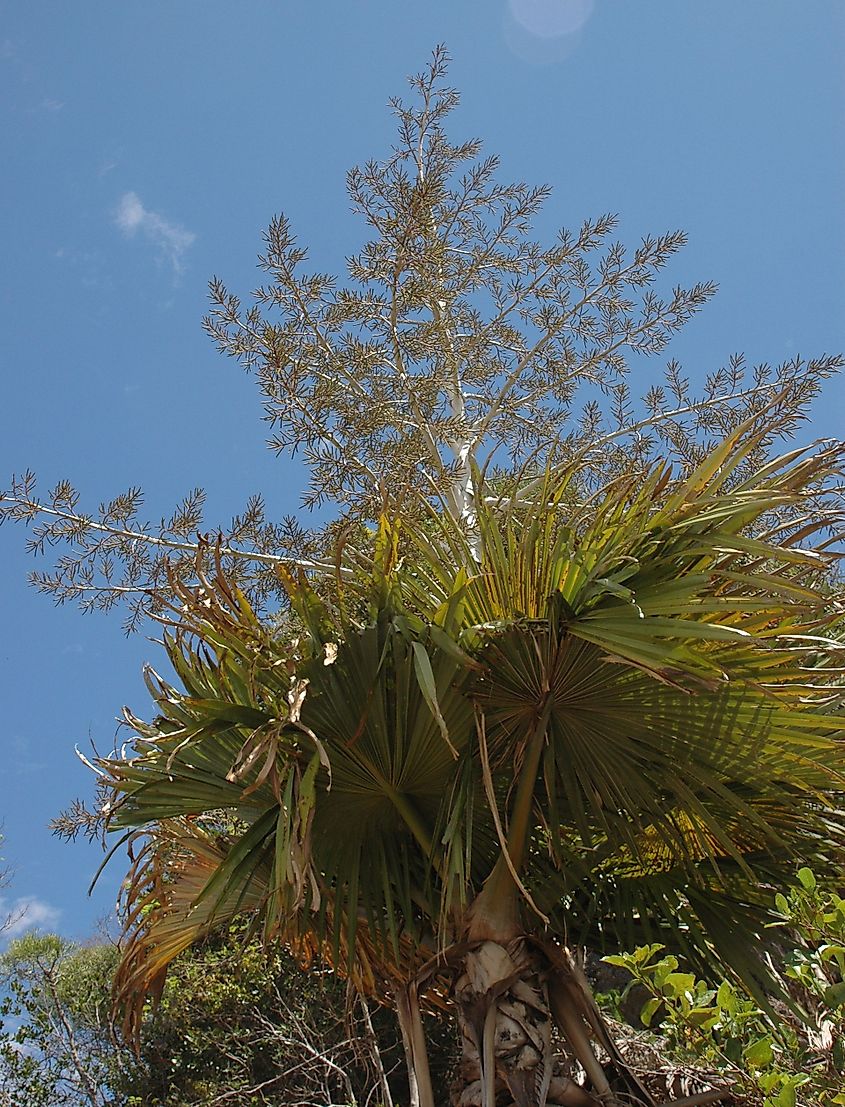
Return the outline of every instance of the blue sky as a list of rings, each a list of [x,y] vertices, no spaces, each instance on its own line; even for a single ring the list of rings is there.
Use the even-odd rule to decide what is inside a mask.
[[[2,270],[0,274],[0,488],[14,471],[35,467],[44,488],[68,476],[91,507],[132,485],[144,486],[149,516],[160,517],[196,484],[209,490],[209,523],[228,520],[254,491],[262,491],[273,514],[297,510],[300,473],[265,449],[258,396],[237,366],[219,357],[199,326],[212,273],[243,294],[253,286],[262,228],[284,209],[320,269],[339,269],[362,235],[344,194],[344,175],[351,164],[386,153],[392,134],[386,102],[441,40],[453,54],[452,78],[465,97],[453,123],[456,136],[479,135],[503,160],[502,175],[555,186],[538,228],[540,236],[608,210],[619,212],[625,241],[682,226],[691,242],[671,269],[672,284],[715,278],[721,293],[669,348],[694,376],[742,349],[753,363],[845,349],[845,65],[845,7],[840,0],[689,0],[451,0],[294,3],[283,0],[148,0],[143,4],[0,1],[0,89]],[[9,526],[0,531],[0,686],[4,758],[0,797],[6,863],[15,871],[4,905],[29,906],[29,921],[84,937],[111,908],[122,867],[113,863],[90,900],[85,893],[100,853],[51,839],[46,822],[73,798],[90,793],[90,776],[73,754],[73,746],[111,748],[120,706],[146,707],[140,663],[156,659],[156,647],[140,636],[126,640],[116,618],[56,609],[26,586],[25,533]],[[835,380],[817,407],[807,437],[840,434],[845,388]]]

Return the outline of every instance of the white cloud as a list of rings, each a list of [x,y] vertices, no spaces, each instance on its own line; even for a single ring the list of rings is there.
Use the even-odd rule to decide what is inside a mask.
[[[11,902],[0,897],[0,929],[3,939],[8,940],[14,939],[32,930],[51,930],[55,928],[62,912],[37,896],[23,896]]]
[[[171,264],[176,275],[183,271],[183,256],[195,240],[196,235],[179,224],[171,222],[160,214],[146,208],[135,192],[127,192],[122,196],[115,213],[115,223],[126,237],[133,237],[139,232],[154,246],[159,256]]]

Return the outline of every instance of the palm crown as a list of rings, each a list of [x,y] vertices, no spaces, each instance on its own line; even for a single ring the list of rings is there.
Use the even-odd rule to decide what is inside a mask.
[[[99,766],[113,792],[110,825],[148,835],[128,887],[129,942],[120,979],[124,998],[138,1000],[155,986],[172,957],[208,928],[244,911],[305,955],[321,953],[382,1001],[451,994],[460,1008],[469,957],[495,946],[558,973],[564,991],[534,981],[587,1074],[585,1097],[603,1089],[577,1027],[600,1035],[593,1006],[573,985],[578,970],[562,942],[615,945],[658,938],[762,987],[766,969],[758,939],[769,916],[770,886],[786,879],[799,858],[824,866],[840,858],[845,837],[837,628],[840,617],[823,556],[806,545],[818,524],[801,522],[801,497],[830,478],[842,459],[838,446],[792,452],[750,473],[742,467],[757,441],[747,426],[715,449],[685,481],[674,481],[664,467],[585,495],[574,464],[525,481],[507,500],[476,494],[477,515],[470,529],[427,507],[383,514],[367,555],[340,550],[336,578],[316,591],[306,578],[284,577],[293,615],[284,632],[259,623],[243,596],[218,573],[192,590],[175,584],[182,606],[164,638],[181,690],[148,673],[159,716],[150,725],[128,716],[137,733],[136,756],[105,759]],[[496,1071],[520,1103],[516,1062],[496,1054]],[[464,1038],[482,1051],[483,1027],[467,1015]],[[549,1074],[534,1077],[551,1096]]]

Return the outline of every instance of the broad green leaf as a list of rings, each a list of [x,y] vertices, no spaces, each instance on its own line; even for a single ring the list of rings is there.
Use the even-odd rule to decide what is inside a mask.
[[[668,995],[676,997],[681,996],[692,992],[695,984],[695,975],[691,973],[677,972],[670,972],[662,981],[661,987]]]
[[[816,879],[812,870],[806,867],[802,867],[797,874],[799,881],[806,891],[814,891],[816,887]]]
[[[662,1005],[663,1001],[660,997],[651,997],[644,1005],[641,1011],[640,1016],[641,1021],[645,1027],[649,1027],[654,1017],[658,1010]]]
[[[761,1037],[743,1050],[743,1057],[747,1064],[756,1070],[765,1068],[771,1064],[774,1058],[774,1054],[770,1037]]]

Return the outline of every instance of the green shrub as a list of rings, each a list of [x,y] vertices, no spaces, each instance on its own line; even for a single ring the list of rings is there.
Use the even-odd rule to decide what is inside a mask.
[[[742,986],[725,979],[717,985],[698,978],[660,945],[643,946],[630,953],[605,957],[604,961],[627,970],[631,980],[623,994],[614,998],[617,1007],[637,985],[649,994],[640,1015],[644,1028],[658,1028],[669,1051],[682,1061],[691,1062],[717,1074],[742,1101],[769,1107],[831,1107],[845,1104],[845,901],[833,888],[824,888],[809,869],[801,868],[796,886],[775,897],[776,920],[771,925],[781,931],[779,947],[773,947],[772,957],[782,981],[782,995],[765,1003],[752,997]]]

